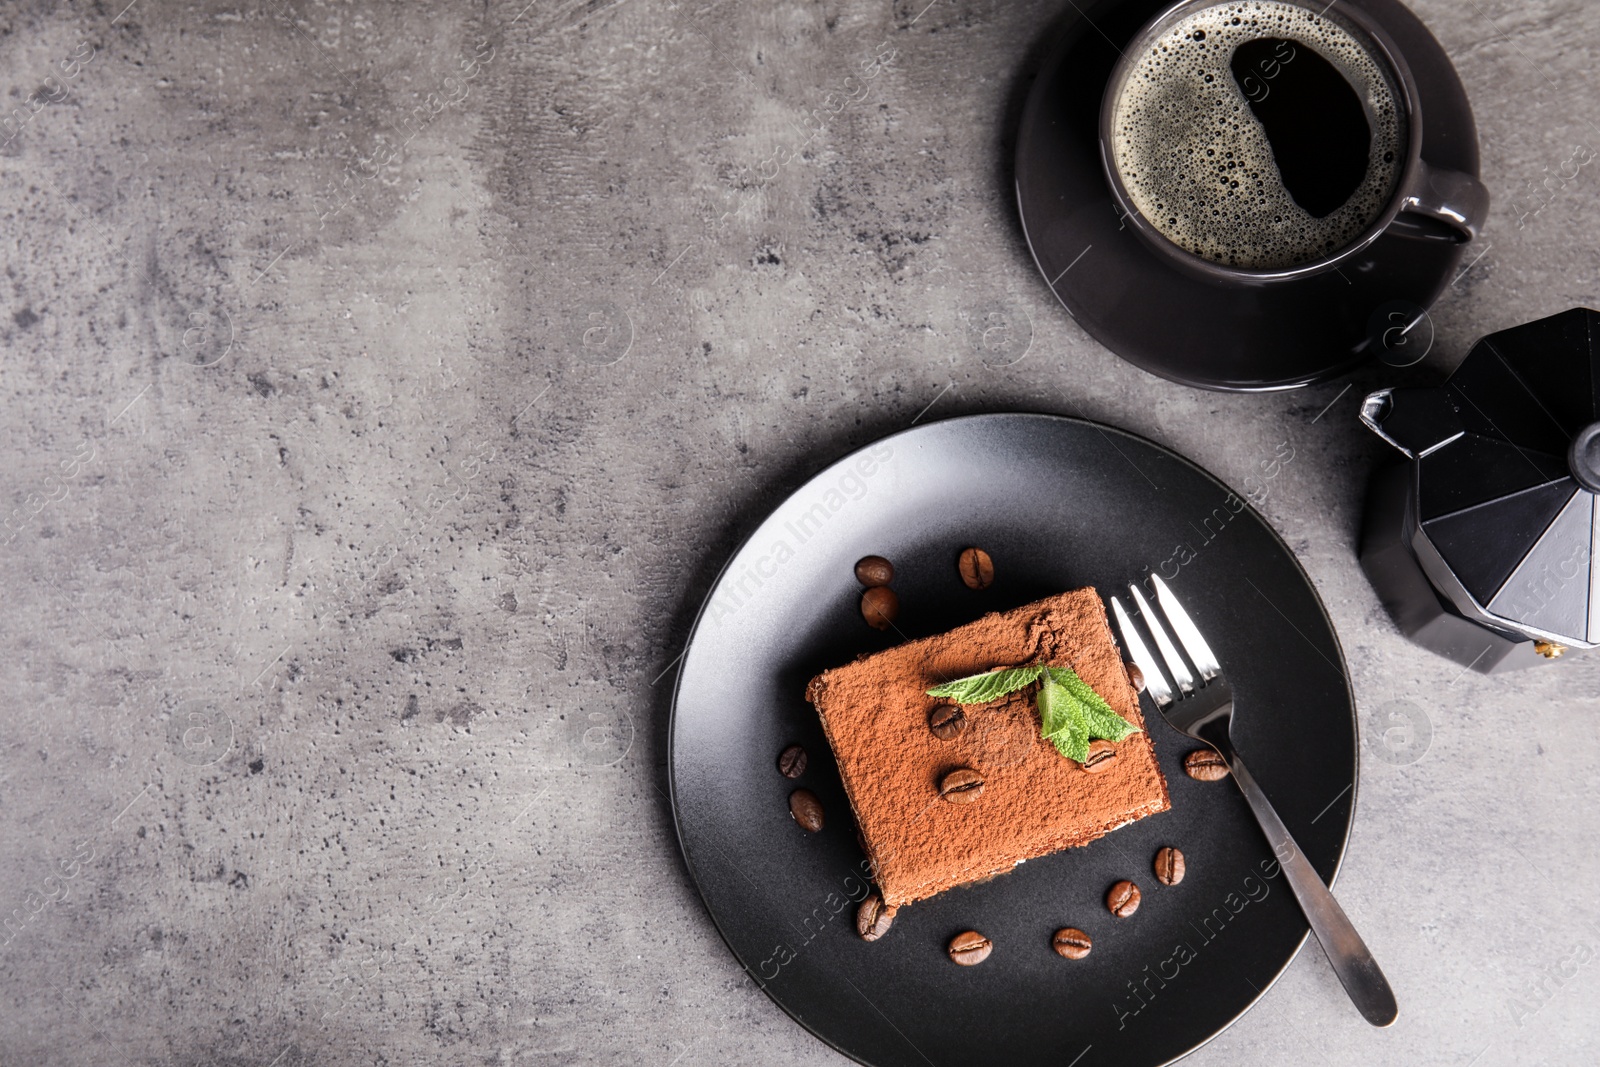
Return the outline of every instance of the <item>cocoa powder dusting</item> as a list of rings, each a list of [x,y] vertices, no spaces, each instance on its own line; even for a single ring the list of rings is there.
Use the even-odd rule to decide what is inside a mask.
[[[1038,663],[1071,667],[1123,717],[1145,730],[1145,724],[1097,593],[1081,588],[1009,612],[991,614],[948,633],[904,644],[818,675],[806,689],[819,713],[887,905],[896,907],[1012,869],[1016,862],[1092,841],[1113,829],[1170,807],[1167,788],[1146,731],[1118,743],[1116,756],[1101,773],[1089,773],[1041,737],[1033,687],[990,704],[966,707],[967,728],[952,740],[940,740],[928,728],[928,715],[942,700],[925,695],[935,685],[1003,665]],[[982,794],[970,804],[941,801],[938,785],[946,773],[965,766],[983,775]]]

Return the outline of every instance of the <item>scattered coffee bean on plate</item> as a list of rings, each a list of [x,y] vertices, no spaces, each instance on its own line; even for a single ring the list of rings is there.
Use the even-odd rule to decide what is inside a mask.
[[[1142,669],[1134,661],[1127,661],[1124,666],[1130,683],[1136,692],[1143,692],[1145,688],[1145,678]]]
[[[791,815],[802,828],[811,833],[819,832],[824,826],[823,808],[820,801],[811,791],[801,788],[791,793],[789,800]]]
[[[1130,917],[1139,907],[1141,900],[1141,891],[1132,881],[1122,880],[1113,885],[1106,895],[1106,905],[1113,915],[1122,918]]]
[[[959,705],[940,705],[931,711],[928,718],[928,724],[931,732],[939,739],[948,741],[956,738],[966,729],[967,721],[964,711]]]
[[[856,920],[856,927],[858,934],[862,939],[870,942],[878,939],[888,932],[897,909],[892,906],[886,906],[878,893],[873,892],[863,899],[858,909]]]
[[[941,779],[938,788],[942,798],[953,803],[966,804],[977,800],[984,787],[984,781],[980,772],[964,767],[947,772]]]
[[[1163,847],[1157,853],[1154,862],[1154,870],[1158,879],[1162,884],[1170,886],[1176,885],[1182,881],[1186,872],[1185,858],[1181,851],[1172,847]]]
[[[872,554],[858,561],[855,566],[855,574],[861,585],[868,587],[878,587],[890,585],[895,570],[889,560]]]
[[[783,750],[778,759],[778,768],[784,776],[792,779],[800,777],[805,771],[807,764],[807,754],[804,748],[797,744],[791,744]]]
[[[962,580],[969,588],[980,590],[988,587],[994,581],[994,571],[992,559],[986,551],[974,547],[965,549],[959,557],[958,566]]]
[[[1111,742],[1102,739],[1098,739],[1090,743],[1085,761],[1082,765],[1084,770],[1089,773],[1100,773],[1109,769],[1114,762],[1117,754],[1116,746]]]
[[[954,962],[963,966],[973,966],[986,960],[992,951],[992,943],[988,938],[974,931],[965,931],[952,939],[948,947],[949,955]]]
[[[1057,953],[1067,959],[1081,959],[1089,955],[1092,947],[1092,940],[1087,933],[1079,929],[1070,927],[1058,930],[1053,936],[1052,945]]]
[[[866,590],[861,601],[861,611],[868,624],[879,630],[888,630],[898,614],[898,598],[892,590],[885,586],[875,586]]]
[[[1192,778],[1202,781],[1216,781],[1228,777],[1230,772],[1223,757],[1213,749],[1207,748],[1190,752],[1184,759],[1186,773]]]

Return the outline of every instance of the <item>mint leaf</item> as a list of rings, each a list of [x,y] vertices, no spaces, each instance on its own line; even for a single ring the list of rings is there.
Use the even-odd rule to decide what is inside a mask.
[[[1102,713],[1092,709],[1086,709],[1083,715],[1083,721],[1090,737],[1103,739],[1115,742],[1120,742],[1133,733],[1140,732],[1138,728],[1113,712]]]
[[[1041,715],[1042,735],[1048,737],[1069,729],[1077,721],[1072,695],[1054,676],[1046,672],[1045,679],[1039,693],[1037,702]]]
[[[1038,699],[1042,736],[1051,741],[1062,755],[1081,763],[1087,761],[1089,740],[1100,739],[1119,742],[1138,729],[1122,718],[1086,683],[1069,668],[1048,667],[1045,672]]]
[[[1081,764],[1087,761],[1088,755],[1088,737],[1080,731],[1054,734],[1047,738],[1054,744],[1060,754],[1065,757]]]
[[[1053,744],[1062,755],[1082,764],[1088,757],[1089,732],[1080,712],[1080,703],[1066,686],[1061,684],[1053,672],[1047,672],[1038,697],[1038,704],[1041,713],[1042,735]]]
[[[1024,688],[1038,679],[1045,671],[1044,666],[1028,666],[978,674],[947,683],[926,691],[931,696],[950,698],[961,704],[976,704],[987,703]]]
[[[1043,679],[1037,698],[1041,721],[1041,736],[1052,743],[1062,755],[1081,764],[1087,760],[1089,741],[1100,738],[1118,743],[1140,729],[1116,713],[1100,695],[1069,668],[1035,665],[987,672],[949,682],[926,691],[931,696],[948,698],[965,705],[988,703]]]
[[[1098,738],[1119,742],[1138,729],[1115,712],[1101,696],[1071,669],[1053,667],[1048,669],[1052,679],[1066,689],[1080,706],[1079,712],[1091,739]]]

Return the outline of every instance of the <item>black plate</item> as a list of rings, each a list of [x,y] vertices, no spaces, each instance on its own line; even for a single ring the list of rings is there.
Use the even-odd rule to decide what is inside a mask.
[[[896,434],[827,468],[782,504],[728,563],[695,625],[675,692],[669,759],[676,824],[687,863],[721,933],[744,965],[781,1007],[840,1052],[877,1067],[984,1064],[1131,1067],[1168,1062],[1206,1041],[1244,1011],[1287,966],[1309,929],[1281,875],[1264,877],[1271,853],[1232,782],[1200,783],[1185,777],[1180,760],[1194,745],[1145,710],[1172,795],[1173,808],[1084,847],[1036,860],[988,883],[950,891],[902,910],[886,938],[868,945],[854,935],[854,900],[864,894],[861,856],[837,770],[803,687],[815,673],[900,640],[867,628],[858,613],[854,561],[876,552],[894,561],[904,634],[921,637],[1067,589],[1092,584],[1108,595],[1152,568],[1164,571],[1206,635],[1238,690],[1234,740],[1320,874],[1331,879],[1343,854],[1355,797],[1356,739],[1353,702],[1336,636],[1309,579],[1276,533],[1207,472],[1149,441],[1089,422],[1044,415],[1004,414],[953,419]],[[955,555],[966,545],[984,546],[995,558],[996,583],[979,594],[959,582]],[[823,832],[807,836],[790,817],[786,797],[798,783],[817,792],[829,817]],[[969,970],[950,963],[943,947],[968,927],[988,935],[996,945],[990,960]],[[1114,921],[1100,902],[1109,884],[1127,876],[1145,888],[1137,915]],[[1190,873],[1177,888],[1156,884],[1150,862],[1163,844],[1181,847]],[[1053,931],[1076,924],[1095,938],[1089,958],[1066,962],[1049,948]],[[804,744],[812,761],[797,784],[778,774],[775,758],[790,741]]]
[[[1336,376],[1366,359],[1394,323],[1385,312],[1405,308],[1401,322],[1411,322],[1412,309],[1428,308],[1454,275],[1465,246],[1434,237],[1385,234],[1357,260],[1327,274],[1261,289],[1227,287],[1195,279],[1160,259],[1119,218],[1107,186],[1098,148],[1098,115],[1105,84],[1123,43],[1172,0],[1101,0],[1063,27],[1033,86],[1019,128],[1015,164],[1019,211],[1028,243],[1044,277],[1075,320],[1109,349],[1143,369],[1184,384],[1216,389],[1257,390],[1289,388]],[[1415,16],[1396,0],[1345,0],[1366,11],[1388,32],[1414,71],[1426,119],[1422,157],[1437,166],[1478,175],[1477,138],[1470,105],[1444,50]]]

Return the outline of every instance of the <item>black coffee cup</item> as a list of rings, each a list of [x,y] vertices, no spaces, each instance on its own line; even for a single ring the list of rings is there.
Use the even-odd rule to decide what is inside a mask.
[[[1398,143],[1398,175],[1387,201],[1356,236],[1339,246],[1290,265],[1261,268],[1217,262],[1173,242],[1140,211],[1117,164],[1113,144],[1116,110],[1131,77],[1165,34],[1193,16],[1215,9],[1241,9],[1252,5],[1205,0],[1182,0],[1154,17],[1127,44],[1108,81],[1101,106],[1099,136],[1103,167],[1114,201],[1128,224],[1153,251],[1176,267],[1202,279],[1237,286],[1276,284],[1331,271],[1362,254],[1387,231],[1393,230],[1421,238],[1467,242],[1476,238],[1488,212],[1489,196],[1483,185],[1469,174],[1433,167],[1421,158],[1424,119],[1419,94],[1409,65],[1385,32],[1362,11],[1342,4],[1336,14],[1321,4],[1284,0],[1257,6],[1292,8],[1332,22],[1384,73],[1405,127]],[[1275,70],[1270,57],[1264,60],[1255,86],[1246,75],[1239,87],[1252,103],[1272,90],[1265,73]],[[1308,126],[1322,120],[1309,108],[1304,120]],[[1334,70],[1331,64],[1312,49],[1312,55]]]

